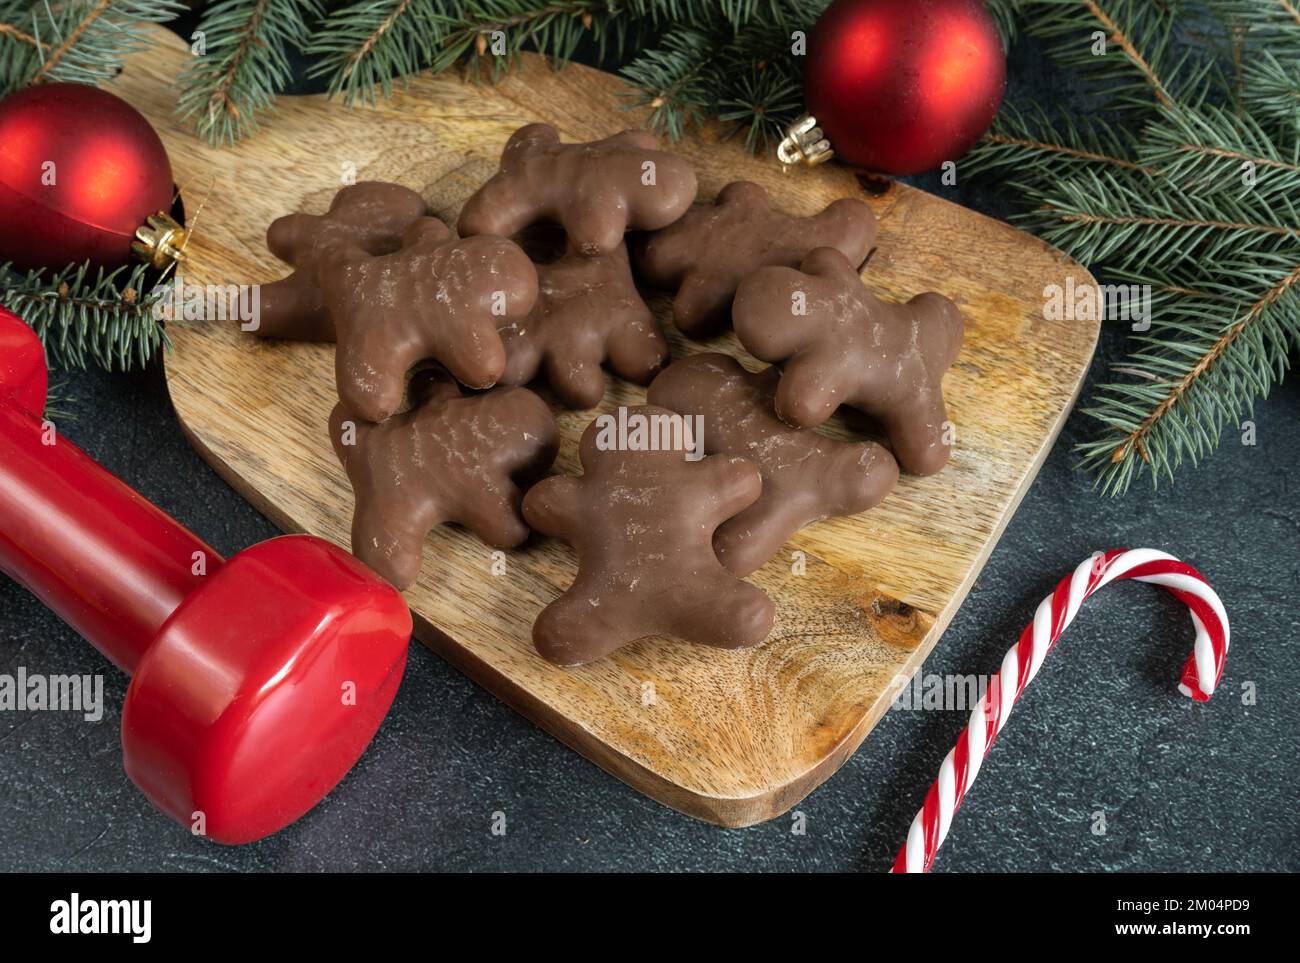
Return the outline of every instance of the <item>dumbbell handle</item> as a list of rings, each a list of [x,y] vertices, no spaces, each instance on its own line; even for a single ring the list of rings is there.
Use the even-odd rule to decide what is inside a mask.
[[[224,560],[205,543],[10,398],[0,395],[0,569],[24,586],[117,665],[130,674],[164,622],[205,577],[214,574]]]

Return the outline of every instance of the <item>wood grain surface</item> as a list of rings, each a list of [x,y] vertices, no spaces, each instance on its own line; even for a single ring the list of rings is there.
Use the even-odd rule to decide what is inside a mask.
[[[498,557],[465,531],[445,526],[428,537],[420,582],[407,592],[419,638],[502,699],[615,775],[668,806],[721,825],[744,826],[781,814],[833,773],[858,746],[941,636],[1050,448],[1078,392],[1097,339],[1096,322],[1048,322],[1042,317],[1045,284],[1092,283],[1086,272],[1035,238],[902,184],[869,196],[850,170],[835,165],[785,174],[769,157],[751,157],[718,129],[707,129],[675,147],[696,164],[704,199],[735,178],[759,181],[789,213],[810,214],[837,197],[864,196],[880,220],[880,238],[862,277],[875,291],[900,300],[933,288],[956,300],[967,320],[966,342],[944,385],[958,437],[950,466],[931,478],[906,477],[880,507],[864,515],[816,524],[794,538],[784,553],[750,577],[777,602],[776,626],[767,642],[751,650],[722,652],[663,638],[641,640],[586,668],[559,669],[540,659],[530,645],[531,622],[576,571],[571,549],[549,538]],[[558,72],[534,55],[495,87],[424,76],[380,107],[351,109],[319,97],[282,98],[258,135],[234,148],[209,149],[176,116],[173,82],[189,52],[177,37],[159,29],[157,46],[132,58],[115,87],[156,125],[167,147],[191,215],[206,194],[184,277],[200,284],[260,283],[282,277],[286,269],[265,249],[264,232],[273,218],[291,211],[323,212],[346,177],[395,181],[418,190],[448,222],[491,171],[508,134],[525,122],[546,120],[568,140],[592,140],[640,123],[640,114],[621,110],[618,79],[577,65]],[[178,417],[198,450],[238,490],[285,531],[306,531],[348,546],[352,495],[327,439],[326,421],[335,398],[331,346],[261,341],[225,321],[172,324],[166,375]],[[576,440],[593,413],[556,410],[564,441],[557,470],[577,471]],[[721,349],[758,368],[730,335],[703,345],[670,334],[675,355]],[[612,378],[602,411],[644,401],[644,390]],[[667,324],[669,301],[657,296],[651,305]],[[852,428],[837,417],[827,430],[842,434]]]

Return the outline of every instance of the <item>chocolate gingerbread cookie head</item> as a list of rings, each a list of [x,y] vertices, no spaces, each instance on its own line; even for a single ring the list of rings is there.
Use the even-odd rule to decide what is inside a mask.
[[[544,124],[531,124],[519,129],[509,138],[502,155],[499,171],[472,196],[462,209],[456,229],[463,235],[492,234],[510,237],[534,222],[545,220],[562,224],[575,248],[587,255],[612,252],[622,240],[625,230],[653,230],[671,224],[687,210],[697,193],[695,170],[684,158],[657,149],[655,138],[645,131],[626,131],[593,143],[561,144],[556,129]]]
[[[651,284],[677,291],[673,307],[675,325],[690,338],[707,338],[724,330],[729,322],[731,302],[742,277],[763,266],[797,267],[808,252],[823,245],[836,248],[856,265],[863,261],[876,240],[875,218],[867,204],[855,199],[839,199],[812,217],[794,217],[772,208],[766,190],[756,183],[737,181],[725,186],[713,205],[697,205],[670,227],[637,239],[632,256],[641,278]]]
[[[513,548],[530,535],[520,513],[521,485],[530,484],[550,467],[558,449],[558,431],[548,406],[536,395],[524,388],[501,388],[464,398],[455,383],[443,373],[429,368],[416,374],[411,383],[412,407],[377,426],[351,414],[341,402],[331,413],[329,430],[334,447],[356,495],[351,538],[353,553],[401,590],[412,585],[418,576],[424,537],[436,525],[448,522],[462,524],[494,548]]]
[[[890,492],[898,480],[898,467],[888,450],[873,442],[849,443],[828,438],[808,429],[795,429],[778,420],[772,408],[780,371],[772,366],[759,373],[749,373],[731,356],[709,352],[674,362],[655,378],[648,391],[648,402],[702,420],[704,448],[709,454],[742,456],[756,463],[763,479],[760,498],[718,527],[712,540],[720,562],[738,576],[748,575],[777,554],[789,537],[806,525],[827,517],[856,514],[872,508]]]
[[[617,374],[634,383],[647,384],[669,359],[669,349],[662,330],[639,294],[632,277],[625,245],[621,243],[610,253],[587,257],[572,248],[555,262],[538,265],[539,295],[529,316],[500,330],[508,358],[501,384],[525,384],[542,374],[561,402],[572,408],[590,408],[601,402],[605,389],[603,361]]]
[[[894,455],[905,470],[923,475],[935,473],[948,462],[953,437],[941,389],[941,378],[954,361],[963,340],[963,319],[952,301],[934,292],[919,294],[903,305],[880,300],[863,285],[853,266],[840,252],[825,247],[811,252],[798,270],[781,267],[765,268],[744,279],[736,294],[733,317],[736,333],[747,350],[762,360],[782,363],[783,373],[775,393],[775,413],[790,426],[812,427],[825,421],[840,403],[851,406],[879,419],[888,435]]]
[[[532,488],[524,498],[524,517],[534,529],[568,540],[578,554],[578,571],[572,586],[543,610],[534,625],[533,638],[538,651],[550,661],[570,666],[591,661],[637,639],[663,634],[712,646],[735,647],[757,644],[770,632],[775,608],[765,593],[724,570],[713,551],[712,534],[719,524],[753,503],[760,495],[761,480],[755,465],[742,458],[717,455],[689,461],[690,432],[681,416],[654,406],[639,406],[599,417],[588,426],[579,445],[584,475],[547,478]]]
[[[352,257],[385,254],[398,249],[403,233],[427,212],[425,203],[418,193],[395,183],[363,182],[339,190],[325,215],[292,214],[274,220],[267,231],[267,241],[270,251],[295,269],[287,278],[261,286],[257,328],[250,329],[259,336],[311,341],[334,341],[335,327],[323,300],[318,272],[332,262]]]
[[[336,263],[322,278],[324,299],[337,328],[336,377],[340,399],[353,413],[369,421],[384,421],[400,406],[405,388],[405,374],[414,363],[434,358],[467,387],[482,388],[493,385],[504,371],[506,356],[497,328],[526,317],[537,296],[537,277],[532,262],[516,244],[503,238],[486,236],[457,240],[437,218],[420,218],[406,229],[399,250],[389,254],[354,258]]]

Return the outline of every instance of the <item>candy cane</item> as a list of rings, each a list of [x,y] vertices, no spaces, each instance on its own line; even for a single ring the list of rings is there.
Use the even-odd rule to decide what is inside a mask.
[[[1179,690],[1196,701],[1208,701],[1220,678],[1230,638],[1227,614],[1218,596],[1197,570],[1166,553],[1145,549],[1099,552],[1083,562],[1039,605],[1032,623],[1025,628],[1017,644],[1008,651],[998,672],[975,707],[967,725],[943,763],[894,863],[893,872],[928,872],[959,807],[1015,703],[1086,598],[1108,583],[1129,578],[1163,586],[1188,606],[1196,633],[1194,648],[1185,665]]]

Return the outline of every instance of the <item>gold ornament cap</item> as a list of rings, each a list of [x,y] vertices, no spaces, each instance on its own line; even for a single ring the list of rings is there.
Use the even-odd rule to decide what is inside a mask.
[[[187,235],[186,229],[165,212],[160,211],[149,216],[144,224],[136,230],[131,250],[136,257],[155,268],[161,270],[185,259],[184,247]]]
[[[809,166],[816,166],[829,160],[834,156],[834,152],[813,115],[803,115],[787,128],[786,135],[777,146],[777,158],[784,167],[800,163]]]

